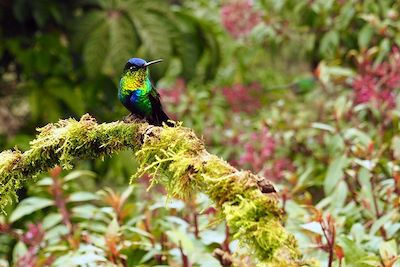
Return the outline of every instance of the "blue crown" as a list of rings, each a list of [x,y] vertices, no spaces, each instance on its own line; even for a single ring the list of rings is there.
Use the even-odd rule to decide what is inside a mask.
[[[138,67],[143,67],[147,62],[144,60],[140,58],[131,58],[128,60],[128,64],[129,63]]]

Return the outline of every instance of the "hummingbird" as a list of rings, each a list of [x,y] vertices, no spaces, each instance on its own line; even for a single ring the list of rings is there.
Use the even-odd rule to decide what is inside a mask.
[[[147,62],[140,58],[130,58],[125,65],[119,84],[118,97],[120,101],[131,113],[131,115],[140,119],[145,119],[147,122],[156,126],[162,126],[163,122],[170,126],[173,124],[167,121],[170,120],[167,114],[163,110],[160,100],[160,95],[151,83],[150,76],[149,66],[163,61],[160,59]]]

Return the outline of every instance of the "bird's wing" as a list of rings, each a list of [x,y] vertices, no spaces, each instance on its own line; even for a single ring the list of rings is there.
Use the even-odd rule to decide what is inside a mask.
[[[152,88],[150,92],[150,98],[153,98],[160,103],[161,106],[160,98],[160,95],[156,89],[155,89],[153,85]]]
[[[162,109],[162,105],[160,99],[160,95],[157,90],[153,87],[152,88],[150,92],[149,97],[153,110],[155,110],[159,108]]]
[[[154,125],[162,126],[162,122],[166,122],[168,126],[170,123],[168,123],[169,118],[163,110],[159,94],[153,87],[150,93],[149,97],[152,107],[153,113],[152,111],[151,118],[148,118],[150,122]]]

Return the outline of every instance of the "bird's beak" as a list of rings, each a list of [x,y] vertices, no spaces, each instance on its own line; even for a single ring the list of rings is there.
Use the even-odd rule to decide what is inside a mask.
[[[153,64],[159,63],[163,61],[162,59],[159,59],[155,60],[148,62],[144,65],[145,67],[149,66]]]

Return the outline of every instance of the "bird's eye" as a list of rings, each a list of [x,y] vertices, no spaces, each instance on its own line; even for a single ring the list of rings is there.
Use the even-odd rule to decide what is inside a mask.
[[[130,68],[128,69],[135,71],[137,70],[137,67],[135,66],[130,66]]]

